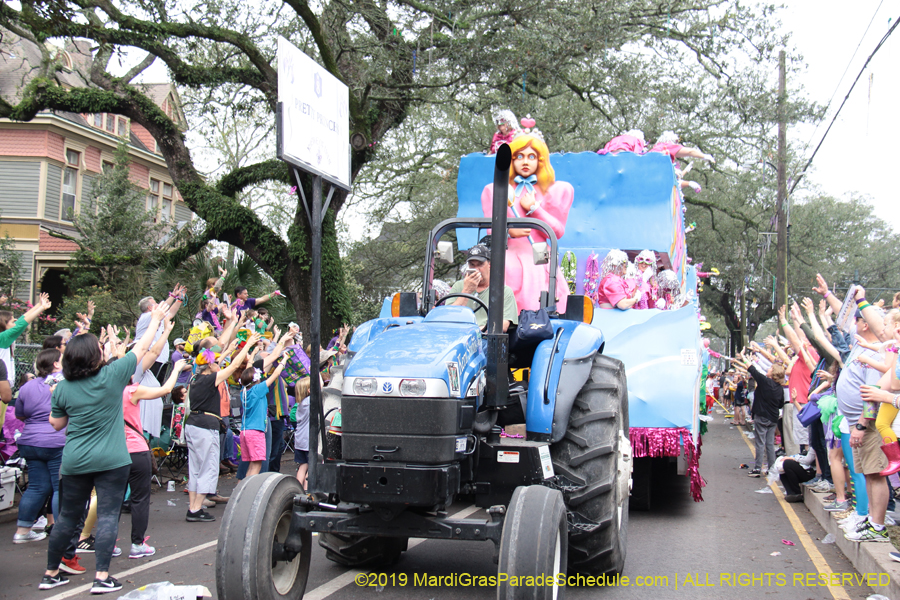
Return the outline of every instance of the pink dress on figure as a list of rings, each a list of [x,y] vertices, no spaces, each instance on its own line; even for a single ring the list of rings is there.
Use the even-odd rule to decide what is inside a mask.
[[[496,154],[500,147],[503,143],[510,144],[514,138],[515,132],[511,131],[505,135],[502,134],[498,131],[496,131],[493,136],[491,145],[488,154],[492,155]]]
[[[676,159],[677,153],[683,149],[683,145],[672,143],[658,142],[652,147],[651,152],[659,152],[669,156],[673,164],[677,164]]]
[[[505,275],[506,284],[512,288],[519,310],[537,310],[540,305],[540,292],[548,289],[549,279],[549,265],[534,265],[531,243],[545,242],[547,238],[540,229],[532,228],[530,237],[508,238]],[[548,224],[559,239],[563,237],[568,214],[574,198],[574,188],[569,182],[557,181],[544,194],[536,184],[533,189],[536,201],[539,205],[528,217],[540,219]],[[565,312],[569,290],[561,269],[557,264],[556,287],[556,305],[559,312]],[[488,184],[484,189],[481,198],[484,214],[488,217],[492,216],[493,184]],[[507,211],[507,217],[525,217],[527,211],[520,205],[520,196]]]
[[[629,135],[620,135],[611,139],[605,146],[605,147],[597,152],[598,154],[617,153],[615,152],[628,151],[643,154],[645,151],[645,145],[643,141],[636,137]]]

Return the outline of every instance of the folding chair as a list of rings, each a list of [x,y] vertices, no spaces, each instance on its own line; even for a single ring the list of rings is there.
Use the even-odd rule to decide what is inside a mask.
[[[168,471],[171,479],[176,479],[188,461],[188,452],[184,436],[183,425],[185,410],[184,405],[175,405],[172,410],[172,417],[170,425],[170,442],[167,448],[154,448],[154,455],[160,460],[159,466],[160,471],[164,466]]]

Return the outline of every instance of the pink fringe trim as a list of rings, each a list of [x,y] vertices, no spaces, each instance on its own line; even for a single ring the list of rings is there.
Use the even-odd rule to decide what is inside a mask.
[[[687,474],[690,479],[691,497],[697,502],[703,501],[701,488],[707,484],[699,473],[699,459],[702,452],[702,438],[698,438],[698,444],[694,444],[690,431],[686,428],[653,428],[631,427],[629,435],[634,457],[650,457],[679,456],[684,448],[684,453],[687,464]]]

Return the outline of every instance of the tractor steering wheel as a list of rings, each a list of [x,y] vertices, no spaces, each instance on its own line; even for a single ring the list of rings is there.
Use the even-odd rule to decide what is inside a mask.
[[[487,305],[477,296],[463,293],[449,293],[435,303],[435,307],[439,306],[449,299],[459,297],[463,297],[475,302],[480,306],[477,306],[474,312],[483,309],[489,317],[489,310]],[[488,321],[490,320],[488,316]]]

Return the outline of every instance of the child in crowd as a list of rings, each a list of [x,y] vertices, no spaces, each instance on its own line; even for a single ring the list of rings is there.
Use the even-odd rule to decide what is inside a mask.
[[[310,377],[305,377],[297,382],[295,386],[296,410],[296,425],[294,439],[294,459],[298,466],[296,477],[305,491],[307,486],[309,438],[309,430],[310,412],[309,403]]]
[[[249,367],[243,371],[240,380],[243,387],[241,397],[243,408],[243,419],[240,440],[242,452],[242,460],[250,463],[246,475],[251,476],[261,472],[262,462],[268,460],[266,446],[266,432],[268,427],[267,396],[269,387],[273,385],[282,372],[288,356],[284,355],[280,360],[278,366],[267,379],[263,380],[261,371],[253,367]]]

